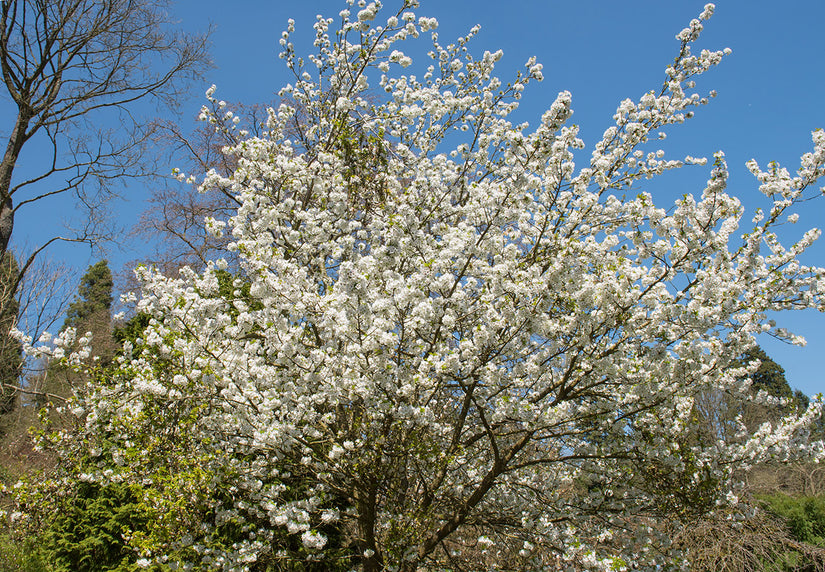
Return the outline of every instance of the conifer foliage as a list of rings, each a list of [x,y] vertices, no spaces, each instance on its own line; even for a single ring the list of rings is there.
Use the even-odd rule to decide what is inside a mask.
[[[0,259],[0,385],[0,416],[7,415],[13,411],[18,399],[18,393],[15,389],[19,386],[23,360],[21,342],[10,334],[17,322],[19,306],[17,298],[17,287],[19,275],[18,265],[14,253],[6,252]],[[4,429],[0,424],[0,435]]]
[[[775,397],[789,399],[793,397],[794,393],[787,381],[784,369],[769,357],[761,347],[757,346],[748,350],[739,360],[740,364],[744,365],[755,360],[759,360],[759,366],[750,376],[752,383],[752,387],[754,391],[763,390]]]
[[[77,298],[67,309],[65,322],[62,329],[69,327],[80,327],[84,324],[104,315],[108,318],[113,300],[113,279],[107,260],[102,260],[90,266],[80,281]]]

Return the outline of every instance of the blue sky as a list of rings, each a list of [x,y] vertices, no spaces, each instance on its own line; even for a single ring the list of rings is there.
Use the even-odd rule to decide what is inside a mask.
[[[419,14],[438,18],[441,43],[447,43],[477,23],[483,28],[470,47],[477,53],[501,48],[505,52],[499,75],[505,81],[533,54],[544,64],[545,82],[530,85],[523,99],[517,120],[535,122],[561,89],[573,92],[573,122],[581,126],[581,136],[591,145],[609,124],[618,101],[660,87],[665,67],[677,53],[676,33],[701,12],[704,3],[682,0],[599,1],[515,0],[506,3],[483,0],[422,0]],[[810,149],[810,131],[825,126],[825,75],[822,68],[825,57],[825,2],[814,0],[781,3],[758,0],[720,0],[698,46],[717,50],[729,46],[734,53],[699,83],[699,91],[717,90],[719,96],[690,123],[670,131],[664,147],[671,156],[710,156],[718,149],[725,151],[732,174],[729,192],[739,197],[750,211],[765,204],[744,164],[753,157],[763,165],[775,159],[794,172],[800,155]],[[268,102],[289,79],[277,55],[280,33],[290,16],[296,20],[296,45],[311,43],[315,14],[335,17],[345,3],[330,0],[293,2],[274,0],[180,0],[170,7],[184,29],[195,31],[214,25],[212,53],[217,67],[207,72],[207,82],[192,89],[192,99],[180,103],[181,121],[189,123],[199,110],[202,93],[214,82],[222,99],[247,103]],[[812,312],[779,317],[780,322],[809,340],[804,350],[764,339],[765,350],[785,368],[790,384],[810,394],[825,391],[825,379],[820,372],[825,364],[825,315]],[[55,203],[19,213],[15,241],[34,243],[65,217],[66,204]],[[708,171],[697,167],[671,174],[649,189],[662,207],[684,192],[700,194]],[[825,226],[825,197],[807,204],[789,238],[812,226]],[[142,189],[128,188],[129,201],[118,208],[118,222],[129,227],[141,210]],[[82,269],[95,260],[85,247],[56,248],[51,253]],[[825,266],[825,246],[817,244],[804,261]],[[108,254],[114,269],[140,253],[112,251]],[[387,11],[396,8],[388,1]]]

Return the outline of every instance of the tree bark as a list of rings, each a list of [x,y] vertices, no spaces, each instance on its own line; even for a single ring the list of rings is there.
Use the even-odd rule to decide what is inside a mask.
[[[383,558],[378,549],[375,536],[377,484],[374,479],[370,478],[364,490],[357,493],[357,503],[359,514],[359,524],[362,546],[362,560],[363,572],[381,572],[384,568]],[[366,550],[372,551],[368,557]]]
[[[14,222],[14,206],[11,191],[12,176],[20,153],[27,138],[27,130],[30,119],[21,109],[18,113],[13,131],[10,135],[0,168],[0,259],[6,253],[13,230]]]

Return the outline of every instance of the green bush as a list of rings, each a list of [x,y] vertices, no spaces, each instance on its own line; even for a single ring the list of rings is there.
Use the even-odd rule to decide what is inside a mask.
[[[790,535],[797,541],[825,547],[825,496],[791,496],[779,493],[767,495],[761,495],[759,499],[764,509],[782,519],[787,525]]]
[[[138,556],[129,548],[123,536],[124,531],[144,528],[148,517],[139,503],[139,496],[133,485],[80,483],[75,496],[62,503],[61,509],[41,535],[40,542],[44,555],[55,570],[76,572],[125,571],[133,568]]]

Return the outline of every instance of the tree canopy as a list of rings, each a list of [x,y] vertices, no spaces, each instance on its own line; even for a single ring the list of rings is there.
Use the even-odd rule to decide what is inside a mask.
[[[341,25],[317,18],[314,54],[301,59],[291,41],[292,23],[282,36],[283,58],[296,79],[281,91],[285,103],[269,111],[265,129],[252,135],[210,88],[200,118],[235,141],[225,148],[231,173],[209,172],[196,181],[202,191],[230,194],[239,205],[230,218],[207,218],[209,231],[232,238],[227,247],[239,270],[230,275],[226,259],[211,260],[202,273],[186,267],[177,278],[141,267],[140,320],[111,368],[94,371],[73,404],[78,430],[56,438],[66,461],[61,478],[19,492],[40,495],[36,515],[59,514],[79,493],[133,482],[128,501],[144,512],[121,540],[133,547],[134,564],[235,570],[360,569],[365,570],[490,569],[658,570],[684,565],[674,538],[699,518],[734,518],[741,512],[742,472],[754,465],[823,458],[823,446],[808,439],[820,402],[753,428],[737,417],[727,439],[696,440],[696,400],[718,392],[734,403],[772,403],[766,393],[754,394],[745,379],[758,374],[757,362],[737,363],[765,331],[792,339],[766,315],[799,307],[825,309],[822,268],[806,266],[799,258],[819,235],[812,229],[787,246],[776,232],[801,202],[820,192],[815,185],[825,172],[825,132],[816,131],[795,175],[777,166],[748,165],[771,206],[747,216],[739,200],[727,193],[726,159],[668,158],[657,135],[683,123],[709,101],[695,83],[728,52],[693,49],[714,8],[711,4],[677,36],[677,57],[666,69],[663,85],[620,103],[604,136],[588,148],[571,122],[572,94],[562,91],[534,126],[509,120],[530,82],[542,80],[542,66],[533,60],[508,84],[494,75],[501,51],[474,56],[468,47],[477,29],[447,46],[438,39],[436,19],[416,15],[412,1],[379,20],[379,3],[341,11]],[[644,187],[644,181],[689,165],[709,171],[705,187],[662,207]],[[75,331],[67,328],[51,347],[31,348],[80,368],[89,351],[67,354]],[[429,32],[431,41],[421,70],[401,48]],[[370,85],[385,94],[370,98]]]

